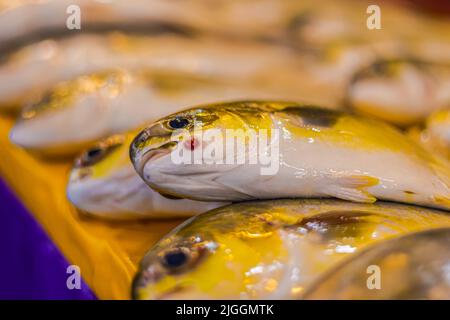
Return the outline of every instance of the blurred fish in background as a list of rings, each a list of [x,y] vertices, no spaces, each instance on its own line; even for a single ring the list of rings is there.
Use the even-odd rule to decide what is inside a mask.
[[[355,74],[348,89],[348,103],[356,110],[401,126],[406,126],[422,122],[428,115],[435,111],[450,107],[450,65],[440,65],[422,61],[405,59],[403,60],[392,60],[376,61],[368,67]]]
[[[12,141],[30,150],[51,156],[72,155],[99,139],[135,128],[147,122],[194,104],[243,98],[301,100],[333,108],[350,108],[402,126],[420,123],[431,111],[448,107],[449,72],[442,49],[429,48],[439,45],[450,53],[450,31],[447,24],[444,30],[441,22],[419,17],[414,13],[392,6],[383,13],[383,31],[366,29],[365,1],[338,3],[329,0],[326,7],[312,2],[258,0],[209,2],[204,0],[176,1],[135,0],[125,4],[120,1],[25,1],[3,3],[5,9],[0,16],[0,24],[18,24],[11,32],[0,34],[0,50],[4,57],[0,66],[0,110],[24,110],[11,134]],[[195,89],[190,85],[167,91],[154,84],[159,80],[137,80],[137,73],[164,74],[164,82],[174,89],[181,78],[192,79]],[[77,4],[83,14],[81,30],[67,30],[65,23],[69,4]],[[125,77],[113,76],[118,68],[131,73]],[[414,34],[399,26],[406,24],[415,30]],[[431,39],[428,30],[442,30]],[[417,55],[425,60],[407,60]],[[123,85],[113,85],[120,77]],[[83,123],[87,130],[76,130]]]

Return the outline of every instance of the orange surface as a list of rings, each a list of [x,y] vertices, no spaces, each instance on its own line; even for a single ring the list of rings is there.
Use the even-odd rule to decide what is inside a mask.
[[[13,123],[12,119],[0,116],[0,175],[42,226],[50,237],[70,263],[80,266],[82,278],[100,299],[130,299],[131,281],[140,260],[147,250],[160,238],[178,224],[181,220],[156,221],[150,220],[143,222],[113,222],[100,220],[86,216],[76,210],[66,198],[65,189],[71,161],[63,162],[51,162],[40,159],[9,143],[8,134]]]

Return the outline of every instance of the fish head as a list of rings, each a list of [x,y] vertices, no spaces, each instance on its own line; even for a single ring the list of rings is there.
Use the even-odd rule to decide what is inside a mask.
[[[163,244],[149,253],[144,259],[141,264],[142,268],[135,278],[133,284],[133,297],[136,299],[177,299],[197,297],[207,298],[211,296],[210,290],[204,290],[197,284],[202,284],[205,280],[209,283],[218,282],[219,275],[201,274],[202,270],[205,270],[205,265],[212,263],[211,259],[214,260],[216,243],[198,235],[194,237],[186,239],[173,238],[168,245]],[[217,272],[221,272],[220,268]]]
[[[259,129],[271,130],[273,123],[270,114],[266,112],[274,103],[252,102],[233,102],[197,107],[173,114],[152,124],[137,135],[130,147],[130,156],[138,174],[154,189],[169,195],[187,197],[191,199],[207,201],[221,201],[220,193],[225,191],[213,180],[225,172],[229,172],[238,165],[236,159],[244,153],[249,153],[248,146],[249,141],[248,134]],[[227,161],[231,150],[238,142],[242,142],[243,148],[232,153],[232,161]],[[207,189],[208,199],[203,198],[196,198],[196,192],[200,189]]]
[[[118,95],[129,80],[127,74],[121,71],[109,71],[111,72],[97,73],[78,77],[58,84],[44,94],[28,104],[24,109],[12,130],[10,136],[12,142],[29,150],[40,154],[53,156],[58,155],[63,156],[75,154],[97,140],[110,134],[108,125],[111,105],[108,101]]]
[[[273,226],[262,224],[259,215],[234,215],[225,208],[219,209],[224,215],[218,215],[216,210],[191,218],[159,242],[144,258],[141,262],[139,270],[133,281],[133,298],[142,300],[165,299],[233,299],[237,297],[254,298],[263,292],[267,294],[274,289],[270,272],[278,272],[286,257],[277,233],[272,231]],[[250,219],[251,227],[246,226],[246,218]]]
[[[437,88],[436,80],[430,72],[430,66],[426,62],[411,60],[380,60],[363,69],[355,75],[348,89],[347,96],[348,101],[354,109],[361,112],[401,126],[407,126],[418,122],[424,119],[428,113],[434,109]]]
[[[128,157],[128,148],[133,136],[131,133],[127,135],[118,135],[112,136],[98,143],[84,151],[75,161],[69,176],[69,181],[67,187],[67,195],[69,199],[76,207],[88,212],[106,212],[110,206],[111,200],[117,197],[120,188],[128,188],[125,179],[131,175],[135,175]]]

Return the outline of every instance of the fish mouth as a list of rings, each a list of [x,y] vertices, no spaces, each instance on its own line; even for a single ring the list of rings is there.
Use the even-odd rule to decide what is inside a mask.
[[[133,280],[132,288],[132,292],[131,292],[133,300],[144,300],[148,299],[157,300],[178,299],[176,297],[180,295],[185,294],[189,291],[190,288],[187,284],[177,283],[168,288],[162,290],[155,287],[162,278],[167,274],[157,266],[147,268],[145,271],[140,271]],[[152,292],[151,296],[145,293],[142,293],[142,291],[146,292]]]
[[[69,183],[77,183],[84,180],[90,176],[91,176],[92,172],[93,171],[89,168],[76,168],[72,170],[69,175]]]
[[[145,165],[150,161],[155,161],[155,160],[165,156],[171,152],[178,144],[176,141],[171,141],[166,143],[165,143],[156,147],[150,148],[142,153],[141,154],[137,153],[134,154],[134,158],[132,155],[132,160],[136,170],[141,175],[143,174],[143,170]]]

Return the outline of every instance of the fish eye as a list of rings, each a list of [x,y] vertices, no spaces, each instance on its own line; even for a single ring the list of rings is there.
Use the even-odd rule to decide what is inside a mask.
[[[91,148],[85,151],[76,161],[75,166],[78,167],[84,167],[93,165],[100,161],[104,158],[114,150],[122,144],[120,143],[114,143],[116,144],[106,145],[98,145]]]
[[[88,150],[80,157],[80,161],[79,161],[82,166],[88,166],[93,164],[100,160],[103,156],[105,152],[105,149],[100,146],[95,146]]]
[[[181,250],[176,250],[178,251],[170,252],[166,253],[163,258],[164,259],[164,263],[167,267],[172,268],[178,268],[182,266],[188,261],[188,257],[186,253],[185,252]]]
[[[86,156],[90,159],[94,158],[102,154],[104,150],[99,147],[95,147],[87,151]]]
[[[162,265],[169,271],[176,272],[182,270],[186,267],[193,265],[198,259],[200,255],[198,251],[193,251],[188,248],[184,247],[179,248],[171,249],[165,252],[160,256]]]
[[[168,122],[168,126],[172,129],[180,129],[184,128],[188,126],[190,122],[186,117],[176,117]]]

